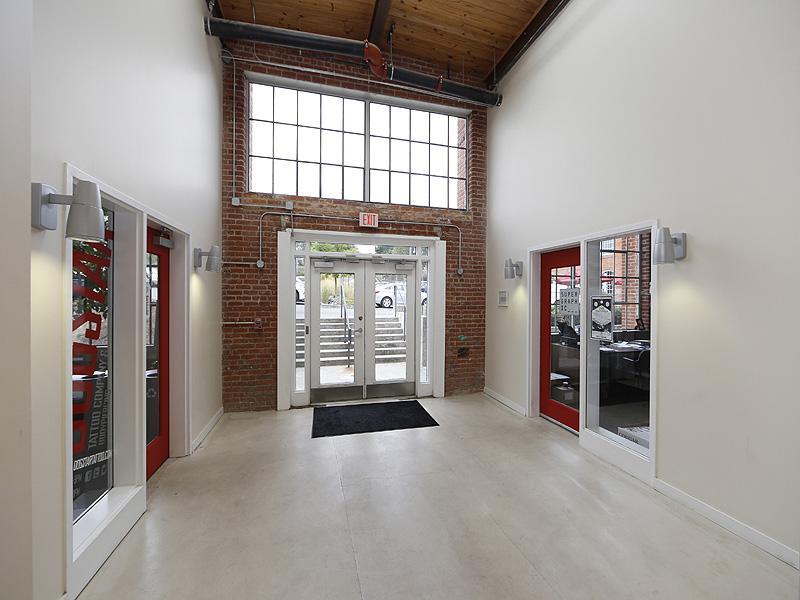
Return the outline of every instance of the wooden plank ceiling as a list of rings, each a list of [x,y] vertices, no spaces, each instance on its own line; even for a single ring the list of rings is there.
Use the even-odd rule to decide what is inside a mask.
[[[517,38],[546,1],[543,0],[392,0],[378,45],[388,51],[387,34],[392,23],[396,26],[393,42],[394,53],[428,60],[446,70],[449,64],[451,76],[458,79],[463,69],[467,75],[491,79],[493,67]],[[261,24],[353,39],[367,39],[375,5],[383,0],[251,0],[218,0],[223,18],[249,22]]]

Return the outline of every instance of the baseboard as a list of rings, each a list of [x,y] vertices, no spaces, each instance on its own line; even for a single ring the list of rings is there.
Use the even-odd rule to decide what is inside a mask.
[[[210,433],[222,417],[224,413],[223,409],[221,406],[208,423],[192,442],[191,451],[193,454]]]
[[[519,414],[523,416],[527,416],[525,407],[487,387],[485,387],[483,393]]]
[[[671,485],[659,479],[655,479],[653,486],[657,491],[686,506],[724,528],[797,569],[800,569],[800,552],[791,548],[748,525]]]

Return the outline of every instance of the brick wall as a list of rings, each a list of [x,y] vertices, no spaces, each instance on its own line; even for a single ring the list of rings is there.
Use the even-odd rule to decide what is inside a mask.
[[[224,121],[222,219],[222,248],[225,261],[255,261],[258,253],[258,209],[231,206],[231,197],[238,196],[245,202],[274,206],[288,199],[295,200],[295,211],[355,217],[360,209],[378,212],[381,220],[410,220],[456,224],[463,230],[463,276],[457,276],[457,234],[453,227],[382,225],[378,233],[439,236],[447,242],[445,387],[447,394],[483,390],[484,382],[486,188],[486,109],[439,99],[423,93],[409,92],[371,82],[360,82],[327,75],[305,73],[263,64],[267,62],[334,72],[339,74],[365,77],[369,74],[361,65],[312,53],[244,42],[226,42],[227,49],[240,60],[224,65]],[[464,211],[249,193],[247,189],[248,100],[246,75],[247,71],[378,93],[385,95],[471,109],[468,136],[468,210]],[[260,319],[264,326],[231,325],[223,326],[223,407],[227,411],[275,409],[277,402],[277,232],[288,227],[286,216],[265,216],[264,244],[266,267],[261,269],[248,265],[223,265],[223,321],[249,321]],[[296,218],[294,227],[332,231],[358,231],[357,226],[346,221]],[[439,75],[445,68],[395,56],[395,64]]]

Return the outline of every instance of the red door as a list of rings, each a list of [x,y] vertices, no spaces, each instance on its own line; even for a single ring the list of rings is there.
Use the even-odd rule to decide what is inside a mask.
[[[147,243],[146,278],[146,340],[146,472],[148,480],[169,456],[169,279],[169,249],[156,242],[163,233],[154,229],[148,228]]]
[[[580,317],[580,307],[574,298],[579,297],[580,279],[580,248],[577,247],[541,254],[541,310],[540,357],[540,414],[556,421],[577,432],[579,428]]]

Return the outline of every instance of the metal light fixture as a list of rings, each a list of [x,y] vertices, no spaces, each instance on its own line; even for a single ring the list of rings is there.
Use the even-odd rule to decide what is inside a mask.
[[[653,250],[653,264],[666,264],[673,263],[677,260],[682,260],[686,257],[687,243],[687,237],[685,233],[677,233],[673,235],[668,227],[661,227],[656,230],[654,239]]]
[[[218,272],[221,270],[221,251],[219,245],[212,245],[207,253],[200,248],[194,248],[193,255],[193,265],[195,269],[202,267],[202,257],[207,257],[205,271]]]
[[[64,237],[91,242],[101,242],[105,240],[105,221],[103,213],[99,186],[94,182],[78,180],[74,194],[68,195],[57,194],[55,188],[46,184],[36,183],[31,183],[31,224],[33,228],[40,230],[55,230],[57,226],[57,212],[56,205],[70,205]]]
[[[522,261],[515,261],[510,258],[505,260],[504,275],[505,279],[514,279],[522,276],[523,270],[523,265]]]

